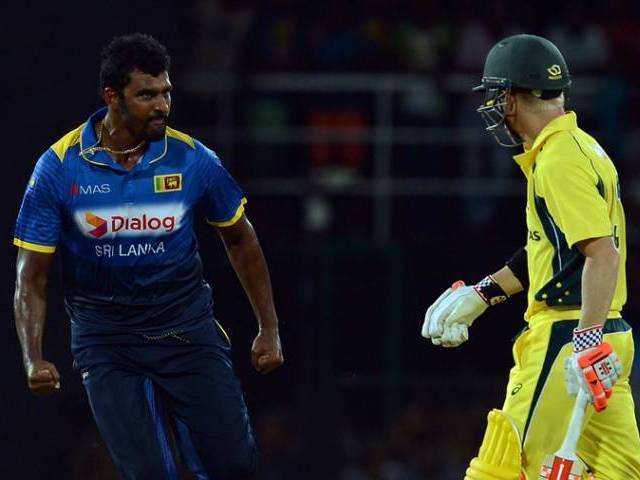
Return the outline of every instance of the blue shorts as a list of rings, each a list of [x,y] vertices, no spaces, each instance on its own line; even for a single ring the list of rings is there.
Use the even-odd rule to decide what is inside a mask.
[[[99,430],[123,479],[128,480],[178,480],[175,452],[179,454],[183,462],[198,480],[245,480],[251,477],[256,464],[256,448],[247,410],[238,380],[233,371],[228,340],[221,328],[210,318],[197,328],[184,332],[171,333],[156,337],[135,336],[121,343],[111,342],[73,349],[75,364],[81,371],[91,408]]]

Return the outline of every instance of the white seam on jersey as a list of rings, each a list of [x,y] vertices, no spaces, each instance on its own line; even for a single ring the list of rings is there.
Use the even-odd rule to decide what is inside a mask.
[[[544,212],[550,222],[555,236],[558,255],[559,265],[559,269],[562,270],[562,258],[560,252],[559,238],[553,221],[551,217],[549,215],[546,211]]]
[[[79,156],[86,161],[90,163],[102,166],[107,166],[107,164],[90,160],[86,156],[87,151],[97,146],[100,143],[97,141],[92,145],[86,149],[84,148],[83,143],[83,138],[84,129],[80,132],[79,141],[80,147]],[[93,128],[93,124],[89,120],[84,124],[86,129],[87,127]]]
[[[168,147],[167,136],[166,132],[165,134],[164,141],[164,150],[161,155],[149,161],[148,164],[152,164],[161,159],[166,155]]]
[[[98,162],[90,160],[85,156],[87,151],[98,145],[98,141],[94,144],[86,149],[83,148],[82,137],[82,131],[80,137],[80,150],[79,155],[86,161],[93,164],[103,166],[109,166],[109,164],[107,163]],[[168,147],[167,142],[167,136],[165,132],[164,143],[164,149],[162,153],[154,159],[148,162],[150,164],[155,162],[161,159],[166,155]]]
[[[108,166],[108,164],[106,163],[98,162],[90,160],[89,160],[86,158],[84,152],[82,155],[82,158],[86,161],[91,164],[102,166]]]

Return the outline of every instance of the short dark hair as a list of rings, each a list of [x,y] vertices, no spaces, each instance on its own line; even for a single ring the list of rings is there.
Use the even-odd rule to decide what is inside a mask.
[[[105,87],[110,87],[121,93],[130,80],[130,74],[135,70],[155,76],[169,70],[170,64],[170,57],[165,46],[150,35],[139,33],[134,33],[115,37],[101,52],[100,79],[100,93]]]

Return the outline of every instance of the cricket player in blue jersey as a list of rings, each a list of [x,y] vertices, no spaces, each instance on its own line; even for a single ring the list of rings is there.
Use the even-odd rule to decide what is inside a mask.
[[[267,266],[255,233],[244,212],[245,196],[214,152],[190,136],[166,126],[171,104],[170,61],[166,48],[149,35],[133,34],[114,38],[101,54],[100,89],[107,107],[92,114],[86,122],[57,141],[39,158],[25,192],[16,225],[14,244],[18,245],[15,320],[29,387],[34,394],[49,395],[62,387],[57,367],[43,357],[42,348],[48,272],[56,250],[61,254],[66,309],[71,321],[71,346],[75,364],[81,373],[95,420],[123,480],[178,479],[174,448],[198,480],[237,480],[250,478],[256,466],[256,449],[245,402],[231,363],[229,338],[213,316],[211,287],[205,282],[193,227],[194,208],[202,205],[208,222],[217,228],[232,264],[253,307],[259,330],[252,347],[252,363],[259,372],[267,373],[283,364],[278,325]]]

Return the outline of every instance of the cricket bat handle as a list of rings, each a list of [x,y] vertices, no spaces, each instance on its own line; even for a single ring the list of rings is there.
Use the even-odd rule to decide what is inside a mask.
[[[562,444],[559,450],[553,455],[549,455],[545,460],[540,471],[539,480],[580,480],[583,476],[585,469],[585,465],[578,457],[576,451],[578,441],[580,437],[584,421],[587,406],[589,402],[589,398],[587,394],[580,389],[578,393],[565,436]]]
[[[573,459],[577,459],[576,452],[577,444],[579,440],[583,425],[587,406],[589,402],[588,396],[581,388],[578,393],[566,434],[563,442],[559,450],[556,455],[564,458]]]

